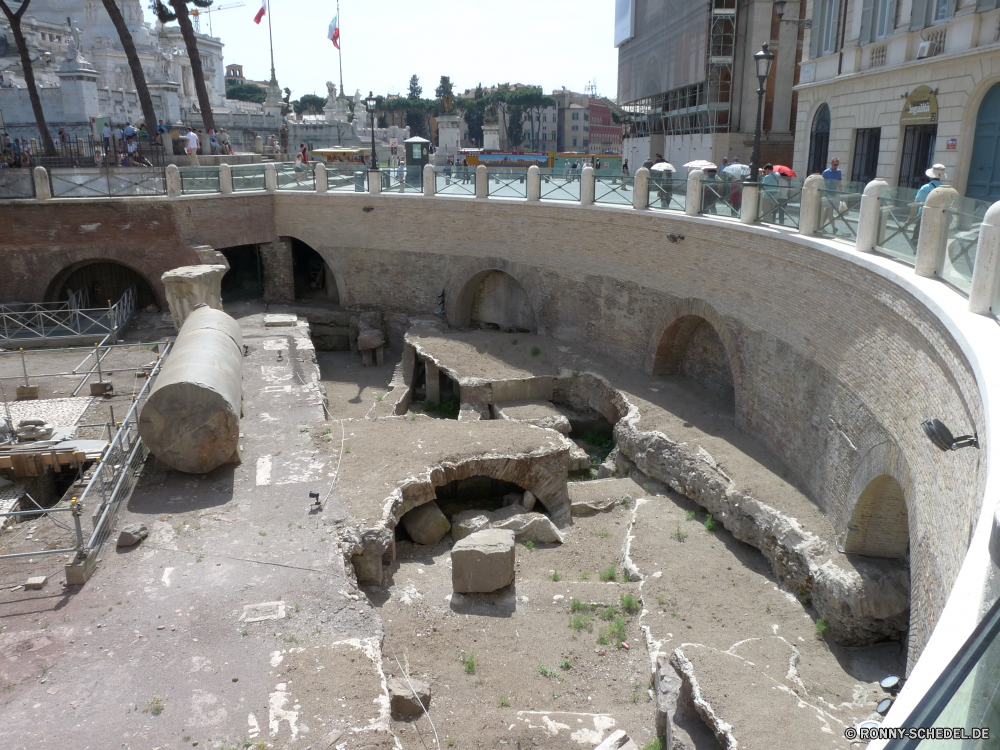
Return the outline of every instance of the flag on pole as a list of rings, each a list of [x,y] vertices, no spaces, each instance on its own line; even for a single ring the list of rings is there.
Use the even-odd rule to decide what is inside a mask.
[[[336,48],[340,50],[340,38],[339,19],[339,15],[335,15],[328,28],[328,37],[333,43]]]
[[[254,18],[254,22],[259,25],[262,19],[266,13],[266,0],[262,0],[262,6],[258,11]]]

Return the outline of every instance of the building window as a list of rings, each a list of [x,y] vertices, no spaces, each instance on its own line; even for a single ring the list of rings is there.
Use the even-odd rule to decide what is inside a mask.
[[[588,147],[588,139],[584,139],[583,142],[583,147]]]
[[[573,125],[572,127],[572,131],[577,131],[579,130],[579,126],[577,125]]]
[[[875,27],[875,40],[882,40],[892,33],[895,21],[894,17],[895,13],[896,0],[876,0]]]
[[[577,146],[577,139],[575,138],[573,138],[573,145],[574,147]]]
[[[586,121],[590,119],[588,113],[584,113],[584,120]]]
[[[578,120],[579,118],[579,113],[575,112],[573,113],[572,114],[572,120]]]
[[[807,174],[820,173],[826,169],[831,119],[829,107],[824,103],[820,107],[815,116],[810,136],[810,144]]]
[[[810,52],[812,57],[824,56],[835,52],[837,48],[837,36],[839,0],[815,0],[814,7],[814,16],[812,30],[811,48]]]
[[[933,20],[937,21],[946,20],[949,14],[949,0],[932,0],[933,4]]]
[[[588,132],[590,127],[585,125],[583,128],[585,132]]]
[[[881,132],[881,128],[866,128],[856,130],[854,154],[852,161],[852,172],[851,181],[867,183],[876,178]]]

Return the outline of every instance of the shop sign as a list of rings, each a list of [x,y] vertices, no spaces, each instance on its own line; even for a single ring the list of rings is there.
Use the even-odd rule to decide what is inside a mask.
[[[947,150],[955,150],[957,147],[957,138],[951,138],[947,140],[947,144],[946,146]]]
[[[928,86],[919,86],[910,93],[905,102],[900,120],[900,124],[932,124],[938,122],[938,107],[935,93]]]

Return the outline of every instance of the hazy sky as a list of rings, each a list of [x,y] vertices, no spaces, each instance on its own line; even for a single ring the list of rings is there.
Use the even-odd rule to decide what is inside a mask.
[[[410,75],[418,74],[425,97],[431,98],[442,74],[450,76],[457,93],[481,83],[516,82],[540,85],[547,92],[562,85],[579,92],[595,77],[599,94],[615,98],[617,86],[617,51],[613,46],[614,0],[506,0],[500,3],[481,0],[340,0],[340,19],[344,82],[347,92],[406,93]],[[271,6],[276,74],[281,87],[291,87],[293,100],[308,92],[326,96],[325,81],[339,82],[337,51],[326,37],[328,25],[337,11],[337,0],[273,0]],[[243,64],[246,77],[267,81],[270,74],[267,17],[257,27],[252,20],[262,0],[244,0],[245,6],[212,13],[212,34],[223,39],[225,62]],[[201,19],[203,33],[208,33],[208,18]],[[234,0],[216,0],[215,5],[226,5]]]

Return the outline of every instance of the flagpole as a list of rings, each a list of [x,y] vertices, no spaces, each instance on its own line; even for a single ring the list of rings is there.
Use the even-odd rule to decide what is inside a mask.
[[[340,88],[342,98],[345,94],[344,93],[343,77],[342,66],[342,50],[340,45],[338,45],[338,56],[340,71]],[[337,21],[339,27],[339,19],[340,15],[339,10],[339,0],[337,0]]]
[[[266,14],[268,19],[271,65],[271,79],[276,80],[274,60],[273,49],[273,35],[271,23],[271,19],[270,2],[268,2]]]

